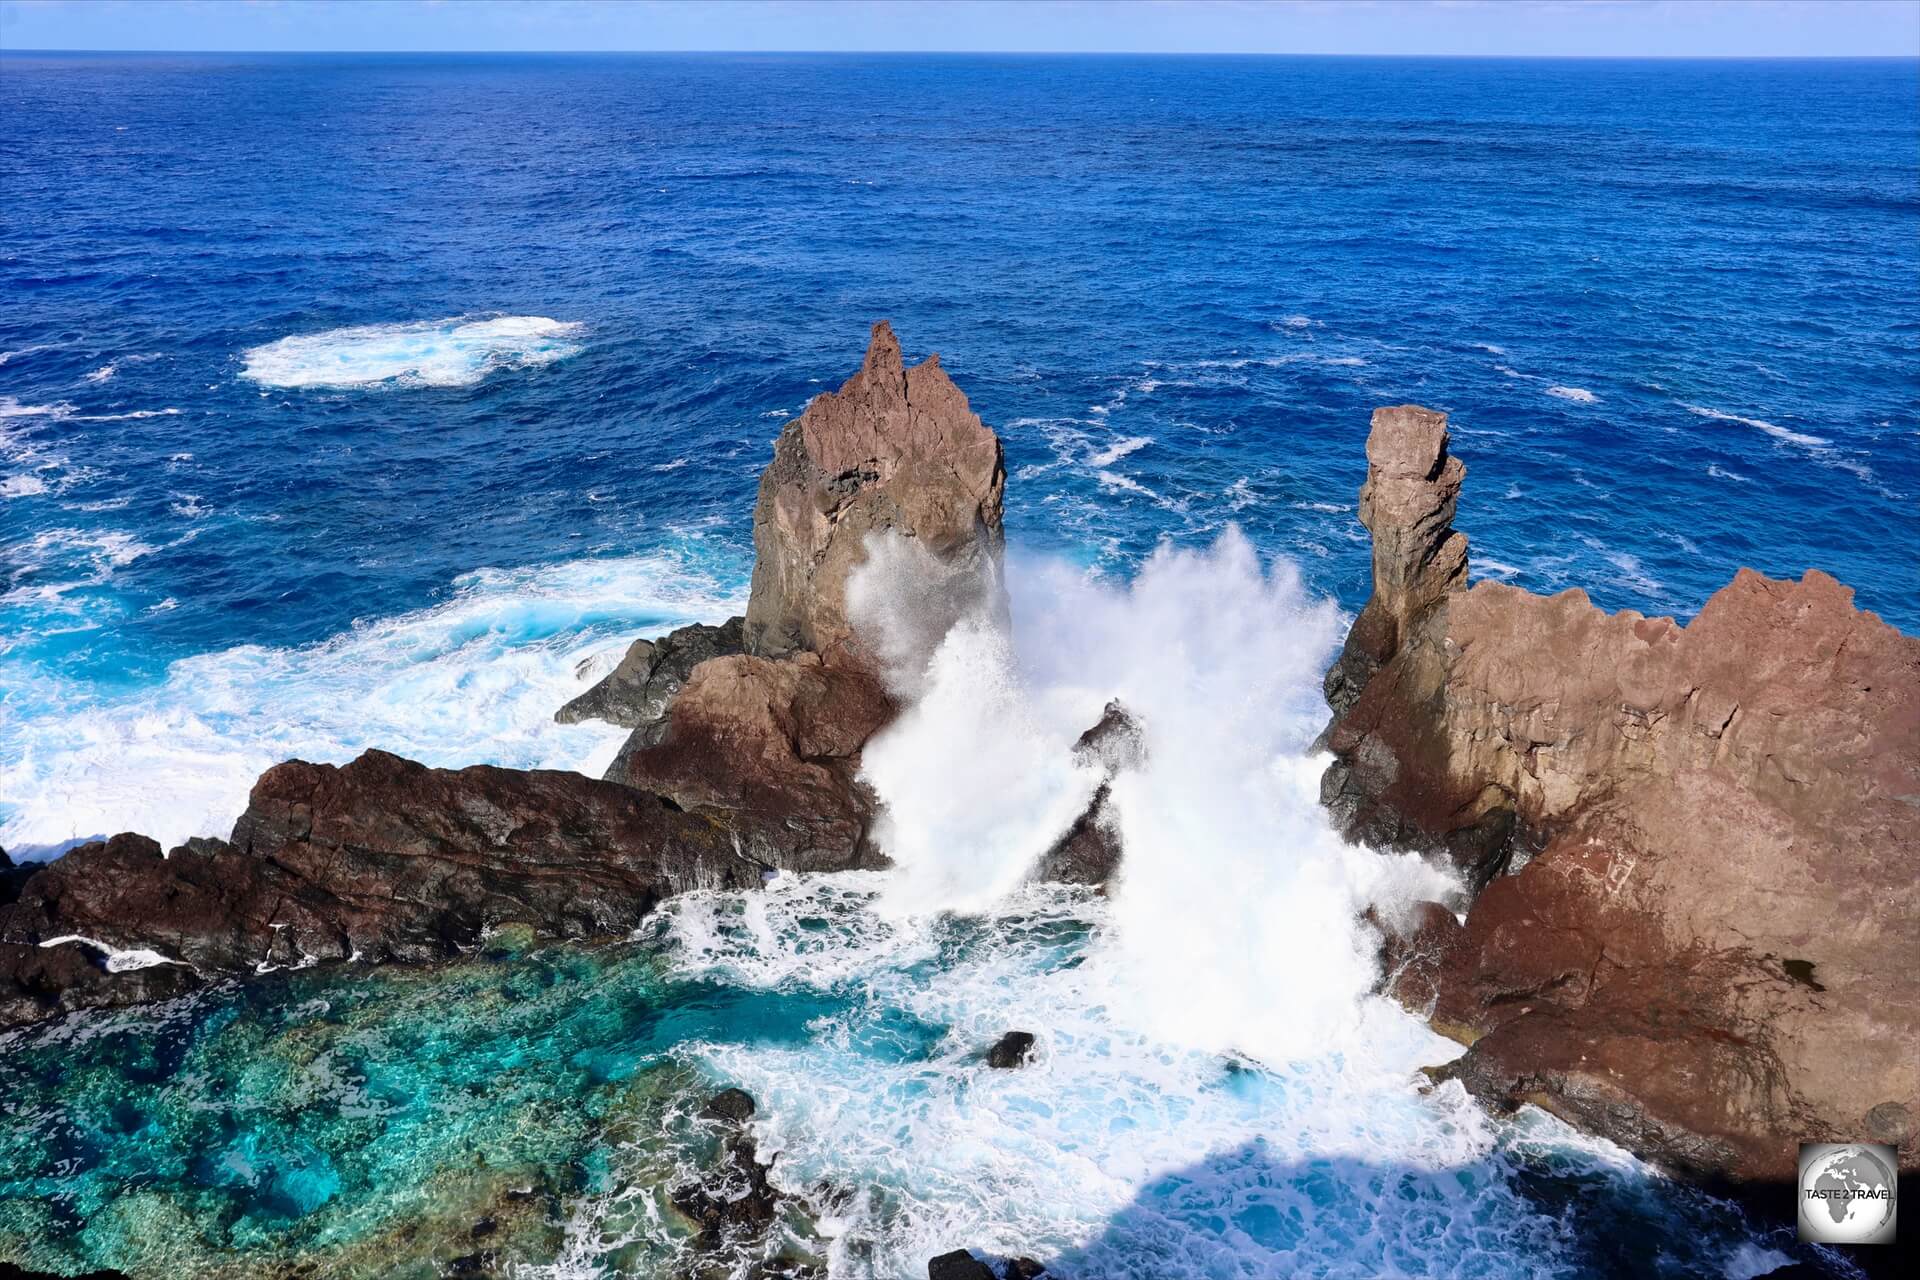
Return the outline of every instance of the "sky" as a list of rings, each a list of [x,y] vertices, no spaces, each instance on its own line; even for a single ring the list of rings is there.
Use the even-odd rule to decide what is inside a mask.
[[[1028,4],[1010,0],[0,0],[0,52],[39,49],[190,51],[818,51],[1095,52],[1616,56],[1920,56],[1920,0],[1051,0]]]

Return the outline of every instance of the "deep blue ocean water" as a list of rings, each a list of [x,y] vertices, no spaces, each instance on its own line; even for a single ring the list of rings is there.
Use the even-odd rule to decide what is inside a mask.
[[[287,755],[341,761],[374,744],[432,762],[594,767],[619,735],[549,717],[628,638],[742,603],[754,486],[781,421],[856,368],[871,320],[891,318],[911,357],[935,351],[1007,445],[1011,542],[1124,581],[1163,538],[1197,548],[1236,523],[1263,554],[1297,562],[1308,588],[1357,609],[1366,592],[1367,542],[1353,515],[1370,410],[1409,400],[1448,410],[1469,474],[1460,517],[1476,571],[1543,592],[1581,585],[1603,606],[1688,616],[1742,564],[1780,576],[1823,567],[1898,627],[1920,629],[1920,63],[754,56],[507,58],[0,55],[0,845],[33,856],[103,832],[225,833],[257,772]],[[1538,1264],[1525,1224],[1454,1251],[1464,1274],[1595,1274]],[[113,1109],[105,1103],[66,1207],[114,1204]],[[225,1006],[190,1013],[198,1038],[247,1036],[235,1061],[280,1032]],[[63,1217],[60,1257],[127,1257]],[[262,1212],[286,1214],[326,1189],[303,1174]],[[410,1063],[415,1103],[443,1085],[438,1058]],[[371,1226],[327,1219],[307,1235],[363,1242]],[[201,1211],[145,1204],[122,1210],[143,1225]],[[172,1078],[122,1061],[95,1082]],[[1286,1246],[1326,1260],[1357,1246],[1336,1239]],[[381,1177],[416,1181],[440,1166],[424,1156]],[[227,1172],[187,1178],[215,1199]],[[765,1067],[715,1050],[735,1076]]]

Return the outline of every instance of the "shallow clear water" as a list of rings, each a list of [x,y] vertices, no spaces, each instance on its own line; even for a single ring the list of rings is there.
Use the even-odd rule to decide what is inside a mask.
[[[436,1274],[431,1264],[474,1251],[473,1224],[495,1218],[487,1244],[537,1276],[668,1275],[686,1243],[660,1192],[702,1167],[693,1110],[721,1084],[743,1084],[761,1102],[761,1145],[785,1187],[813,1196],[816,1208],[733,1260],[780,1254],[829,1260],[837,1276],[923,1275],[925,1258],[960,1245],[1045,1258],[1062,1277],[1730,1275],[1741,1257],[1784,1259],[1725,1207],[1679,1191],[1537,1112],[1495,1125],[1452,1085],[1421,1095],[1409,1073],[1446,1050],[1402,1014],[1379,1005],[1356,1046],[1274,1066],[1189,1050],[1134,1028],[1108,1004],[1104,906],[1075,891],[1028,891],[986,917],[905,923],[876,912],[873,876],[777,882],[764,896],[702,895],[672,903],[639,942],[600,950],[507,951],[440,970],[306,973],[0,1041],[0,1253],[49,1267],[121,1266],[143,1275],[254,1275],[304,1259],[337,1276]],[[1012,1073],[986,1067],[984,1048],[1015,1025],[1042,1030],[1035,1063]]]
[[[1353,515],[1370,409],[1412,399],[1453,414],[1476,573],[1686,617],[1742,563],[1780,575],[1826,567],[1898,626],[1920,626],[1920,70],[1913,62],[1688,63],[1262,59],[1,57],[0,73],[0,845],[34,857],[98,833],[225,834],[258,772],[284,757],[342,761],[375,744],[431,762],[600,768],[621,735],[550,720],[632,637],[741,608],[754,483],[780,423],[856,367],[870,320],[889,317],[913,356],[934,348],[1007,444],[1017,643],[972,633],[935,656],[917,709],[868,761],[897,819],[888,879],[779,883],[767,897],[684,900],[628,946],[499,954],[439,970],[311,972],[0,1040],[0,1256],[63,1268],[113,1264],[143,1275],[246,1274],[317,1259],[329,1274],[416,1274],[489,1240],[542,1275],[661,1274],[680,1264],[683,1232],[662,1193],[711,1154],[689,1112],[722,1082],[754,1091],[779,1182],[815,1203],[768,1244],[860,1277],[922,1274],[926,1256],[959,1245],[1042,1256],[1067,1276],[1759,1274],[1789,1246],[1532,1111],[1498,1124],[1414,1072],[1453,1051],[1364,992],[1372,974],[1353,910],[1412,896],[1421,873],[1333,841],[1313,802],[1318,674],[1366,588],[1367,542]],[[1108,902],[1014,888],[1053,816],[1084,797],[1064,748],[1116,692],[1147,715],[1165,749],[1117,794],[1127,825],[1129,878]],[[1019,1024],[1043,1037],[1033,1068],[989,1074],[977,1052]]]

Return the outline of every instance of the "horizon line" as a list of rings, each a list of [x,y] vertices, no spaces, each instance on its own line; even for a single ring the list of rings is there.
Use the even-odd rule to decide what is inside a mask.
[[[1199,51],[968,49],[942,50],[891,49],[879,50],[812,49],[561,49],[543,50],[455,49],[280,49],[0,48],[0,58],[23,55],[109,55],[176,56],[243,55],[311,57],[364,56],[488,56],[504,58],[658,56],[990,57],[1106,57],[1188,59],[1207,58],[1254,59],[1279,58],[1534,61],[1579,61],[1920,62],[1920,54],[1882,53],[1836,54],[1653,53],[1570,54],[1566,53],[1461,53],[1233,51]]]

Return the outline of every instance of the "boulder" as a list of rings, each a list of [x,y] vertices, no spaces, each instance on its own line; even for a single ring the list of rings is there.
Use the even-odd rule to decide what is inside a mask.
[[[1079,737],[1073,750],[1077,760],[1102,770],[1104,780],[1081,815],[1037,863],[1032,878],[1046,882],[1105,886],[1119,869],[1122,847],[1118,818],[1113,810],[1110,784],[1120,772],[1140,767],[1146,760],[1144,732],[1135,717],[1116,699],[1107,704],[1100,720]]]
[[[958,1249],[931,1259],[928,1264],[928,1280],[998,1280],[992,1268],[972,1255],[968,1250]]]
[[[1026,1065],[1037,1042],[1036,1036],[1030,1032],[1016,1030],[1005,1033],[990,1049],[987,1056],[988,1066],[997,1069],[1015,1069]]]
[[[695,624],[683,627],[655,640],[635,640],[612,672],[556,712],[555,721],[564,724],[596,719],[637,731],[656,740],[664,733],[667,708],[698,664],[711,658],[744,652],[743,618],[735,617],[720,625]]]
[[[742,1126],[755,1114],[757,1107],[752,1095],[736,1087],[730,1087],[717,1094],[704,1105],[700,1113],[701,1118],[736,1127]]]
[[[1457,936],[1430,913],[1417,962],[1393,978],[1393,991],[1471,1047],[1453,1071],[1480,1096],[1503,1106],[1533,1100],[1678,1171],[1741,1181],[1791,1178],[1797,1142],[1841,1135],[1884,1141],[1920,1108],[1920,898],[1920,643],[1852,605],[1852,591],[1817,570],[1785,583],[1743,569],[1687,623],[1595,608],[1579,590],[1544,598],[1494,581],[1463,588],[1465,541],[1448,527],[1459,477],[1432,416],[1397,410],[1376,415],[1369,450],[1377,588],[1327,689],[1336,714],[1324,740],[1336,756],[1322,787],[1335,820],[1352,838],[1437,851],[1460,870],[1473,903]],[[1396,459],[1392,507],[1374,460]]]

